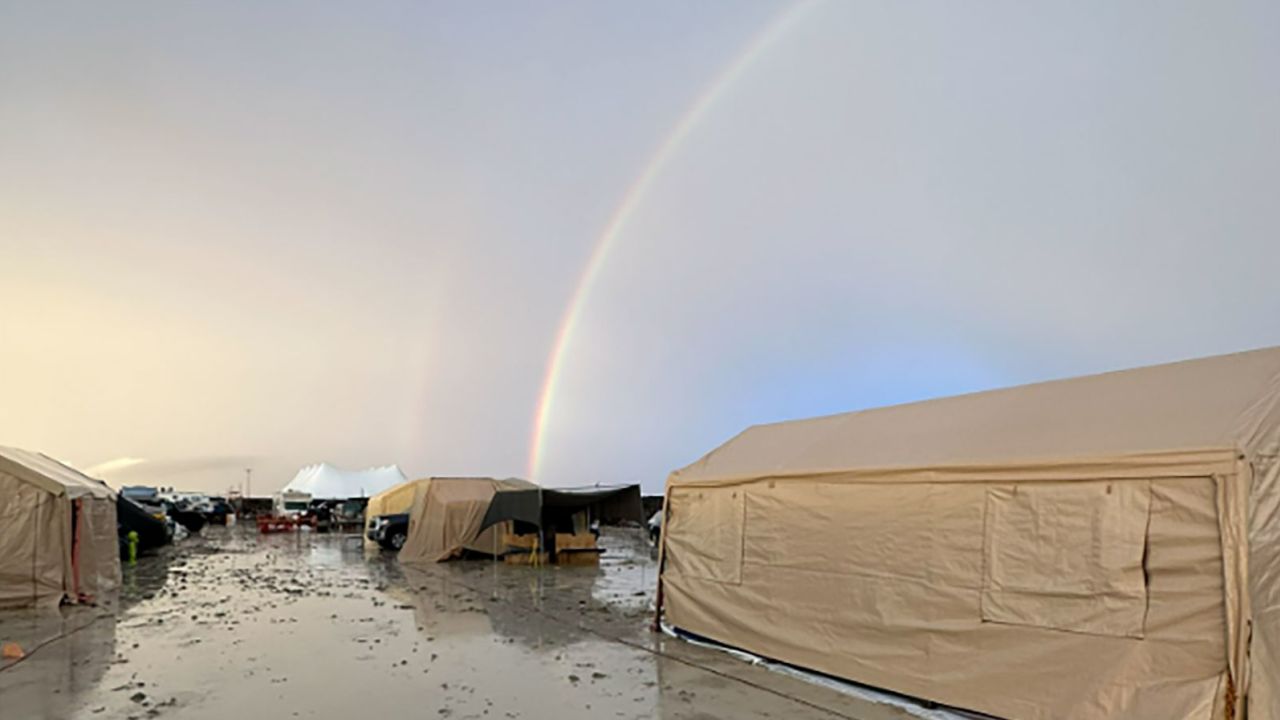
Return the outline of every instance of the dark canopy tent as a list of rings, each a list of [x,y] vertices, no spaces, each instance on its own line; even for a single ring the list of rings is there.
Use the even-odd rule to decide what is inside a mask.
[[[501,490],[494,495],[480,529],[508,520],[532,525],[540,529],[553,529],[569,520],[580,511],[588,510],[592,519],[605,524],[614,524],[625,521],[643,522],[644,518],[639,485],[603,488],[596,487],[572,489],[527,489]]]

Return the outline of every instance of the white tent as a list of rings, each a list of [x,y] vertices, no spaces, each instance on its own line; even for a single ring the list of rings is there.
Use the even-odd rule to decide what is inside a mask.
[[[282,491],[307,493],[314,499],[334,500],[373,496],[406,481],[406,477],[398,467],[393,465],[350,472],[325,463],[303,467]]]

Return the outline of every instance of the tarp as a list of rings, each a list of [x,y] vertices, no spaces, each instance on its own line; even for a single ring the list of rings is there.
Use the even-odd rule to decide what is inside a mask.
[[[495,494],[481,523],[482,529],[499,522],[511,520],[520,521],[539,527],[553,523],[558,518],[589,508],[593,518],[607,524],[625,521],[644,522],[639,484],[614,487],[503,490]]]
[[[422,490],[429,483],[429,479],[418,479],[402,483],[371,497],[366,507],[366,518],[371,518],[382,515],[408,513],[413,506],[416,494]]]
[[[62,601],[100,600],[120,585],[120,572],[116,526],[116,495],[106,485],[46,456],[14,448],[0,447],[0,608],[32,606],[55,606]]]
[[[534,487],[531,483],[517,479],[500,480],[491,478],[437,478],[429,478],[415,494],[415,501],[410,513],[408,536],[399,556],[400,562],[438,562],[458,556],[465,550],[492,553],[496,550],[506,527],[500,524],[482,530],[481,523],[495,493],[502,489],[517,489]]]
[[[407,479],[397,466],[393,465],[354,471],[345,470],[326,463],[303,467],[281,492],[297,492],[309,494],[313,499],[336,500],[373,496],[403,482]]]
[[[668,478],[660,595],[664,618],[676,627],[759,655],[927,700],[1011,718],[1242,718],[1280,718],[1280,379],[1280,347],[1264,350],[798,421],[752,427]]]
[[[122,494],[117,499],[116,507],[118,524],[125,533],[132,531],[138,533],[139,549],[144,550],[151,549],[162,546],[170,542],[170,536],[165,522],[156,518],[148,511]]]
[[[425,491],[430,481],[429,477],[404,482],[375,495],[369,499],[365,509],[365,517],[366,523],[379,516],[386,515],[408,513],[412,510],[417,496]],[[377,547],[377,543],[366,536],[364,542],[366,546]]]

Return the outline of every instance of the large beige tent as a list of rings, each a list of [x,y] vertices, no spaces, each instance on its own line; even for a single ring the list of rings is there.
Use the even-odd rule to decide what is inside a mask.
[[[481,525],[494,494],[503,489],[524,489],[536,486],[526,481],[516,479],[470,478],[429,478],[416,486],[406,542],[399,554],[401,562],[438,562],[458,556],[465,550],[487,553],[501,552],[500,542],[510,523],[496,524],[481,530]]]
[[[686,631],[787,663],[948,705],[1019,719],[1113,718],[1280,718],[1280,348],[1276,348],[748,429],[668,480],[660,606],[666,622]]]
[[[19,449],[0,447],[0,608],[35,606],[55,606],[64,600],[72,602],[92,602],[103,598],[120,584],[120,572],[116,517],[116,495],[107,486],[43,455]]]

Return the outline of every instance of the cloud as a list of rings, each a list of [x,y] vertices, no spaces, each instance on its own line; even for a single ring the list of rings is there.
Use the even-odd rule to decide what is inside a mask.
[[[86,468],[84,472],[89,475],[96,477],[109,478],[113,477],[117,474],[148,462],[144,458],[122,457],[103,462]]]

